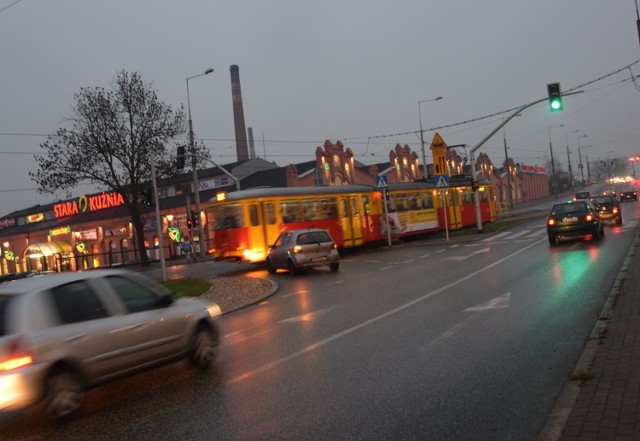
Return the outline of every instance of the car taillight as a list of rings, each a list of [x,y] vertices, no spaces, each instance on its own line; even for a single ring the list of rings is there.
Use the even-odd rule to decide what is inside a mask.
[[[549,226],[553,226],[555,224],[555,220],[553,218],[549,218],[551,219],[548,219],[547,224]]]
[[[585,220],[588,222],[590,222],[594,220],[594,216],[592,214],[588,214],[585,216]]]
[[[302,247],[298,245],[297,245],[293,247],[293,253],[296,254],[302,253]]]
[[[616,214],[618,213],[618,208],[616,207],[613,208],[613,213]]]
[[[336,242],[332,243],[331,248],[333,249],[337,249],[338,247],[336,243],[334,243]]]
[[[0,359],[0,371],[8,371],[31,365],[33,362],[33,357],[28,352],[24,350],[24,343],[22,338],[18,338],[9,342],[8,349],[9,354],[6,358]]]

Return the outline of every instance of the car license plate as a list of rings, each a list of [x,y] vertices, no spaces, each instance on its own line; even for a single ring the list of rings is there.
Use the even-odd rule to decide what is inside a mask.
[[[312,262],[322,262],[326,261],[326,258],[327,257],[324,256],[320,257],[312,258]]]
[[[572,217],[567,217],[563,218],[563,223],[567,223],[576,222],[578,221],[578,217],[574,217],[576,216]]]

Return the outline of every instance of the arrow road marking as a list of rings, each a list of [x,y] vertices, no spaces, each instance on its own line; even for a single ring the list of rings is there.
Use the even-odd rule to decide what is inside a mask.
[[[477,250],[466,256],[453,256],[447,257],[447,259],[452,260],[458,261],[458,262],[469,258],[481,253],[486,253],[490,252],[490,248],[482,248],[484,249]]]
[[[510,292],[500,296],[492,299],[485,303],[472,307],[465,309],[464,312],[471,312],[484,311],[493,309],[497,309],[508,308],[510,303],[511,294]]]

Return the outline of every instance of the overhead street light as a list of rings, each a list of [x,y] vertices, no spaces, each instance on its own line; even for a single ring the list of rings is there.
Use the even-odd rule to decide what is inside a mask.
[[[558,195],[557,186],[557,181],[556,176],[554,159],[553,152],[551,137],[551,128],[559,128],[564,126],[564,124],[559,124],[561,125],[549,126],[548,125],[549,139],[550,153],[551,157],[552,173],[552,180],[553,192],[556,199],[557,199]]]
[[[570,189],[573,190],[573,178],[571,162],[569,146],[568,141],[568,134],[573,133],[579,133],[580,130],[573,130],[575,131],[571,131],[565,132],[566,148],[567,152],[568,164],[569,177]]]
[[[588,136],[589,135],[585,134],[578,137],[578,141],[579,159],[579,165],[581,176],[583,187],[585,183],[584,179],[583,166],[581,152],[580,140],[583,138],[587,138]]]
[[[193,181],[196,210],[199,245],[199,249],[198,253],[200,257],[204,257],[204,248],[205,248],[201,216],[201,206],[199,192],[199,185],[197,173],[197,160],[194,143],[194,136],[193,129],[190,106],[189,80],[212,73],[215,70],[212,68],[208,68],[203,73],[186,78],[187,95],[188,105],[189,140],[192,163]],[[192,243],[194,243],[193,238],[191,238]]]
[[[443,99],[442,95],[432,99],[422,100],[418,101],[419,113],[420,132],[421,148],[423,164],[423,178],[427,179],[426,178],[427,174],[427,169],[425,149],[424,135],[422,123],[421,112],[421,104],[425,102],[429,102],[436,101]]]

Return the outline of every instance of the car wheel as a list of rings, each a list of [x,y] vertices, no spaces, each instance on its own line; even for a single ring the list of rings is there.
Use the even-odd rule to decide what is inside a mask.
[[[274,274],[276,271],[276,269],[271,260],[272,259],[267,259],[265,263],[266,269],[269,274]]]
[[[287,263],[287,265],[290,275],[297,275],[299,271],[295,264],[293,260],[289,259]]]
[[[556,246],[557,244],[557,240],[556,236],[550,235],[549,234],[548,239],[550,246]]]
[[[85,395],[84,387],[77,374],[66,368],[60,368],[53,371],[46,380],[45,388],[44,407],[45,414],[49,419],[59,420],[69,418],[80,408]]]
[[[616,220],[616,224],[617,226],[621,226],[623,223],[622,217],[620,215]]]
[[[339,262],[335,262],[330,264],[330,270],[333,272],[337,272],[339,270],[339,266],[340,266]]]
[[[200,324],[196,330],[192,340],[189,358],[190,363],[197,368],[204,369],[211,365],[211,364],[215,358],[217,342],[213,331],[205,325]]]

